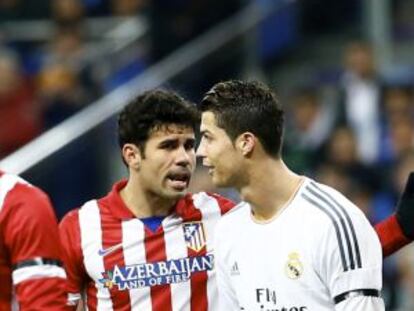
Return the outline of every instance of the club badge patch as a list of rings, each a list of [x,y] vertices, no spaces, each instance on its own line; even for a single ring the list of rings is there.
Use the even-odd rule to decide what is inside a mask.
[[[183,224],[183,228],[185,241],[188,248],[196,252],[199,252],[205,247],[206,243],[206,238],[202,222],[189,222]]]
[[[287,262],[285,266],[285,272],[288,278],[292,279],[296,279],[300,278],[303,273],[304,268],[302,263],[301,263],[299,254],[296,252],[292,252],[288,255],[288,259]]]

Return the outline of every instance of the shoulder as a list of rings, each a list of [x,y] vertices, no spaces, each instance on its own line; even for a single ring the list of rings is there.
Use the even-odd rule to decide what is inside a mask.
[[[48,196],[40,189],[27,182],[18,176],[9,174],[3,174],[0,179],[0,206],[3,216],[8,215],[18,219],[22,224],[27,219],[33,224],[37,222],[41,222],[44,223],[48,221],[56,222],[56,220],[52,206]]]
[[[50,205],[49,197],[40,189],[32,185],[23,179],[18,176],[9,174],[3,174],[0,179],[0,203],[2,203],[7,207],[12,205],[19,206],[25,206],[29,207],[35,205],[33,204],[45,203],[46,207]]]
[[[229,199],[222,196],[218,194],[206,192],[197,192],[199,193],[189,194],[179,201],[177,207],[177,212],[182,215],[186,215],[191,214],[194,210],[198,210],[205,214],[212,214],[216,215],[221,216],[225,214],[235,206],[235,203]]]
[[[364,219],[366,218],[361,209],[354,204],[341,193],[333,188],[323,184],[318,183],[312,180],[306,183],[306,184],[302,190],[301,195],[311,208],[320,212],[326,219],[331,221],[334,219]]]
[[[99,214],[99,205],[96,200],[92,200],[87,202],[81,206],[70,211],[64,216],[60,222],[59,226],[61,230],[69,230],[72,228],[78,228],[80,225],[80,217],[84,218],[89,214]]]
[[[230,209],[236,205],[233,201],[221,195],[216,193],[206,192],[199,192],[191,195],[193,200],[199,204],[216,204],[220,206],[221,207],[226,207]]]
[[[230,228],[235,229],[239,227],[244,227],[243,222],[251,220],[250,219],[250,207],[248,203],[244,202],[241,202],[235,206],[225,215],[221,218],[217,225],[218,229],[216,230],[222,230],[229,231]]]

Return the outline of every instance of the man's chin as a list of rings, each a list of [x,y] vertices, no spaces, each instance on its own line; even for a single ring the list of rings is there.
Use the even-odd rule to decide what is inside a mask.
[[[186,189],[180,190],[174,189],[167,191],[166,196],[171,199],[179,199],[185,196],[188,192],[188,188],[184,188]]]

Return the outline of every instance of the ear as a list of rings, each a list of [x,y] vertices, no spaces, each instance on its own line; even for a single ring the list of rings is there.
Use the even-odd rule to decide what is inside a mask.
[[[124,160],[128,167],[137,170],[139,170],[141,165],[142,157],[141,151],[135,144],[127,143],[122,148],[122,156]]]
[[[243,156],[250,156],[253,151],[256,145],[256,137],[253,133],[249,132],[243,132],[236,140],[236,146],[241,152]]]

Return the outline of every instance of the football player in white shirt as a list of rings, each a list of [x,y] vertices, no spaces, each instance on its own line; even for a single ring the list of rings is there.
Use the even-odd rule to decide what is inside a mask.
[[[201,104],[202,115],[201,130],[202,137],[197,153],[203,160],[216,186],[236,188],[245,202],[221,219],[217,227],[215,247],[220,306],[220,310],[277,311],[325,311],[329,310],[346,311],[379,311],[385,309],[380,293],[382,286],[382,260],[381,247],[377,235],[360,209],[338,192],[309,178],[295,174],[284,163],[281,157],[281,149],[283,133],[284,113],[273,92],[266,85],[256,82],[228,81],[216,84],[205,96]]]

